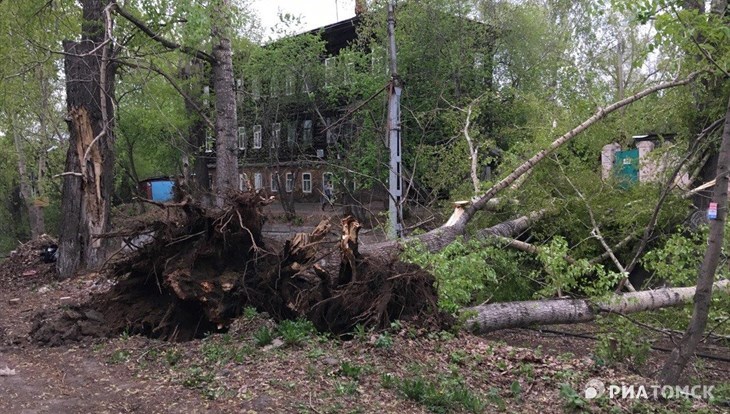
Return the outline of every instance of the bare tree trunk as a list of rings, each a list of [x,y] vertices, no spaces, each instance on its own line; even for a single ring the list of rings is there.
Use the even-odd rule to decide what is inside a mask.
[[[717,218],[709,220],[710,232],[708,238],[708,245],[706,249],[702,265],[699,272],[692,316],[686,332],[670,355],[658,376],[659,381],[663,384],[676,384],[687,363],[694,352],[706,327],[711,300],[713,283],[720,257],[724,236],[724,229],[728,203],[728,175],[730,167],[730,98],[728,104],[716,172],[716,183],[712,202],[717,204]]]
[[[238,179],[237,119],[231,43],[227,31],[231,30],[230,18],[227,17],[231,9],[230,0],[220,0],[215,8],[212,32],[215,42],[213,49],[213,56],[217,62],[213,67],[213,82],[216,98],[216,205],[222,207],[225,194],[229,191],[238,189]]]
[[[83,0],[82,39],[78,42],[64,41],[67,93],[68,122],[70,134],[62,192],[62,213],[59,242],[59,259],[57,265],[60,279],[70,277],[83,267],[93,267],[99,265],[104,258],[104,244],[93,236],[109,231],[110,200],[113,186],[114,144],[113,126],[114,122],[112,101],[114,78],[114,71],[108,63],[110,47],[103,44],[108,23],[105,17],[105,7],[109,0]]]
[[[199,196],[202,191],[208,187],[208,158],[201,150],[205,143],[205,133],[206,125],[198,111],[201,106],[198,98],[203,85],[193,81],[192,86],[199,91],[195,93],[190,93],[190,97],[196,101],[185,100],[185,107],[187,116],[192,120],[187,136],[187,145],[185,151],[185,156],[188,161],[188,168],[192,170],[195,178],[186,177],[187,183],[191,190],[194,196]],[[183,67],[181,71],[181,77],[187,80],[196,79],[203,74],[202,61],[191,57],[191,62]],[[189,164],[192,158],[192,169]]]
[[[24,149],[22,143],[22,139],[18,130],[18,125],[14,115],[11,117],[11,125],[13,137],[16,149],[20,183],[20,194],[28,211],[29,222],[31,231],[31,238],[35,239],[45,232],[44,216],[41,207],[36,204],[32,192],[30,178],[28,175]]]
[[[695,296],[696,287],[686,287],[682,288],[670,288],[615,295],[610,299],[596,303],[592,303],[588,300],[545,300],[499,303],[478,306],[464,309],[463,314],[471,315],[465,324],[466,329],[476,333],[484,333],[501,329],[523,327],[535,324],[566,324],[592,321],[601,313],[618,313],[627,314],[684,304]],[[730,282],[724,280],[716,283],[718,290],[730,291]],[[700,295],[698,287],[696,295]]]

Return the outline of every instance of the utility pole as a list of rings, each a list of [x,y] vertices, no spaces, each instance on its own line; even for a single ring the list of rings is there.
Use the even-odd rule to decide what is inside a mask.
[[[387,141],[389,145],[390,155],[389,172],[389,232],[388,237],[392,239],[402,237],[402,189],[401,166],[401,123],[400,100],[402,85],[397,73],[396,54],[394,8],[392,0],[388,4],[388,28],[389,50],[389,64],[391,80],[388,89],[388,94]]]

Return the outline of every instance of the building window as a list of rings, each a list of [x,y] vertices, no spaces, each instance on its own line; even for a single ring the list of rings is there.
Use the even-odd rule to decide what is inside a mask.
[[[295,86],[295,79],[293,74],[290,73],[286,75],[285,82],[285,95],[288,96],[294,95],[293,94]]]
[[[325,59],[324,63],[325,67],[325,86],[331,86],[334,78],[335,72],[335,68],[336,62],[335,57],[330,57]]]
[[[279,173],[272,173],[271,176],[271,183],[270,187],[272,192],[278,192],[279,182]]]
[[[211,130],[206,130],[205,143],[205,152],[208,153],[212,153],[214,149],[215,145],[215,141]]]
[[[210,90],[209,86],[204,86],[203,89],[203,107],[208,109],[209,105]]]
[[[294,146],[296,142],[296,126],[294,122],[288,124],[287,129],[287,141],[289,145],[290,146]]]
[[[294,174],[292,173],[286,173],[286,175],[285,188],[286,192],[293,192],[294,186]]]
[[[272,133],[271,148],[278,148],[280,145],[280,141],[281,123],[276,123],[272,124]]]
[[[235,82],[235,87],[237,103],[241,103],[243,99],[244,93],[243,95],[244,90],[243,85],[244,87],[243,79],[241,78],[237,78]]]
[[[255,173],[254,176],[254,187],[257,191],[262,189],[263,187],[262,173]]]
[[[324,149],[316,149],[316,156],[319,158],[324,158]]]
[[[324,174],[323,172],[323,180],[322,178],[323,189],[327,188],[328,186],[331,190],[333,186],[333,173],[329,172],[325,172]]]
[[[249,189],[248,178],[247,174],[243,173],[239,173],[239,190],[242,191],[248,191]]]
[[[333,130],[332,125],[331,119],[328,117],[326,120],[327,129],[326,132],[326,142],[328,145],[332,145],[336,143],[336,136]]]
[[[303,123],[303,143],[306,145],[311,145],[313,137],[312,122],[311,120],[304,120]]]
[[[305,193],[311,193],[312,191],[312,178],[311,173],[302,173],[302,191]]]
[[[262,146],[262,129],[261,125],[254,125],[253,130],[253,148],[256,149],[260,149]]]
[[[245,150],[246,146],[246,128],[244,127],[239,127],[237,133],[238,142],[238,146],[239,150]]]
[[[275,76],[271,78],[270,85],[270,96],[273,97],[278,97],[279,93],[279,85],[278,80],[276,76]]]
[[[261,96],[261,84],[259,78],[256,77],[252,79],[251,85],[251,89],[252,95],[254,100],[258,100]]]

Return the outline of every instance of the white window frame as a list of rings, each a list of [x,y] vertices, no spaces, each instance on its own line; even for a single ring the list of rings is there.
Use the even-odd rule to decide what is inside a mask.
[[[285,176],[285,190],[288,194],[289,193],[293,192],[294,188],[294,174],[291,172],[287,172]]]
[[[289,145],[290,146],[294,146],[296,143],[296,125],[293,121],[287,125],[287,141]]]
[[[253,128],[253,147],[254,149],[258,149],[262,148],[262,129],[261,125],[254,125]]]
[[[326,144],[329,145],[334,145],[336,142],[336,136],[334,132],[330,126],[332,125],[331,118],[327,117],[325,120],[327,129],[326,132]]]
[[[239,191],[247,191],[248,189],[248,177],[246,173],[239,173]]]
[[[269,93],[270,97],[278,97],[279,95],[279,86],[278,79],[275,74],[271,79],[270,82],[269,89]]]
[[[332,82],[334,78],[336,65],[336,57],[329,57],[324,59],[325,73],[325,86],[331,86]]]
[[[203,106],[204,108],[208,108],[209,107],[210,87],[208,86],[204,86],[203,89]]]
[[[258,172],[254,173],[254,187],[256,191],[263,189],[263,178],[262,173]]]
[[[244,127],[239,127],[237,131],[238,149],[242,151],[246,149],[246,128]]]
[[[260,99],[261,95],[261,83],[259,78],[258,77],[254,77],[253,79],[252,77],[251,87],[251,91],[253,99],[256,100]]]
[[[292,96],[294,92],[295,86],[295,78],[293,74],[292,73],[288,73],[285,78],[285,91],[284,91],[286,96]]]
[[[303,173],[302,174],[302,192],[305,193],[312,193],[312,174],[309,172],[305,172]]]
[[[213,132],[208,129],[207,131],[206,129],[205,143],[205,147],[204,149],[205,153],[212,153],[214,149],[215,145],[215,141],[212,133]]]
[[[308,119],[303,121],[303,138],[302,140],[305,145],[311,145],[313,141],[313,124],[312,120]]]
[[[326,184],[328,180],[330,180],[329,181],[333,189],[334,187],[334,174],[331,172],[323,172],[322,177],[322,186],[323,192]]]
[[[279,173],[271,173],[270,180],[270,186],[271,192],[278,192]]]
[[[272,131],[271,148],[278,148],[280,145],[281,125],[282,124],[277,122],[272,124]]]

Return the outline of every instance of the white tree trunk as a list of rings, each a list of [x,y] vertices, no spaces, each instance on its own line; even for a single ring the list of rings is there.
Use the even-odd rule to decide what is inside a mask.
[[[465,324],[465,328],[475,333],[485,333],[502,329],[523,327],[535,324],[564,324],[593,321],[599,313],[618,313],[627,314],[684,304],[692,300],[695,293],[696,287],[684,287],[682,288],[669,288],[631,293],[613,296],[608,300],[592,303],[588,300],[573,299],[569,300],[545,300],[499,303],[478,306],[464,309],[463,312],[470,315]],[[726,292],[730,291],[730,283],[727,279],[714,283],[717,289]]]

